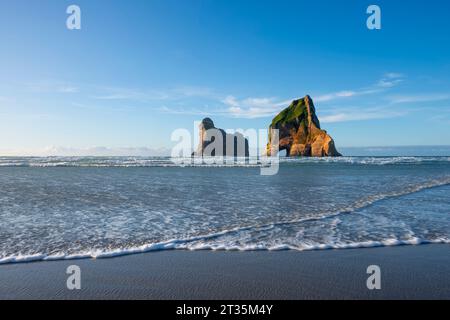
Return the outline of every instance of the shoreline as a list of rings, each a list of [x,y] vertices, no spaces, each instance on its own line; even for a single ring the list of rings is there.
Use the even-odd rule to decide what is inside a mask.
[[[125,255],[103,259],[83,259],[40,261],[4,264],[0,265],[0,299],[179,299],[183,300],[198,299],[255,299],[259,300],[276,299],[450,299],[450,246],[445,244],[429,244],[417,246],[412,245],[335,250],[295,251],[209,251],[167,250]],[[68,290],[66,286],[67,277],[66,270],[69,265],[78,265],[81,270],[81,290]],[[381,269],[381,290],[368,290],[366,286],[368,275],[365,271],[369,265],[378,265]]]
[[[107,251],[101,251],[93,253],[79,253],[68,255],[51,255],[39,254],[12,256],[0,259],[0,266],[5,265],[43,262],[80,260],[89,259],[93,260],[106,259],[163,251],[186,251],[190,252],[194,251],[229,252],[272,252],[287,251],[300,252],[323,251],[341,250],[364,249],[406,246],[417,246],[437,244],[450,244],[449,240],[425,240],[414,238],[409,240],[371,241],[350,244],[345,246],[339,245],[319,245],[306,248],[300,249],[286,245],[281,245],[274,247],[258,247],[240,248],[236,247],[224,248],[214,248],[210,246],[206,246],[193,249],[186,247],[177,247],[176,244],[180,242],[188,242],[192,239],[176,240],[172,240],[164,242],[153,243],[137,247],[132,247],[124,249]],[[223,234],[227,232],[220,232],[216,234]]]

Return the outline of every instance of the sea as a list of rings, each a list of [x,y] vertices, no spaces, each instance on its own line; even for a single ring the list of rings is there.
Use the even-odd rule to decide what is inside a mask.
[[[278,250],[325,250],[439,243],[450,244],[450,156],[347,156],[338,158],[282,158],[277,175],[261,176],[258,164],[220,165],[182,165],[175,163],[168,157],[0,157],[0,264],[32,261],[86,258],[102,258],[160,250],[223,250],[227,251]]]

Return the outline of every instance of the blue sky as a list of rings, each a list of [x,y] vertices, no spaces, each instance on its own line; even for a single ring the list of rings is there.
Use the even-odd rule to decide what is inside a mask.
[[[349,0],[345,1],[179,0],[138,1],[98,0],[46,1],[0,0],[0,137],[0,149],[5,153],[33,153],[53,147],[80,149],[100,146],[110,148],[171,148],[170,134],[177,128],[193,129],[193,122],[209,115],[221,128],[267,128],[273,116],[287,106],[290,100],[309,94],[313,97],[322,126],[333,136],[338,146],[449,145],[450,139],[450,2],[435,0],[405,2],[400,0],[380,1]],[[71,4],[79,4],[82,14],[82,30],[66,29],[66,7]],[[366,29],[366,8],[371,4],[378,4],[382,11],[382,30]]]

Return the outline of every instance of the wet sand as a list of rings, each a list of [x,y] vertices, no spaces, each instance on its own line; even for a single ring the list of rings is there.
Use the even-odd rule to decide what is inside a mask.
[[[252,252],[176,251],[161,251],[104,259],[89,259],[23,263],[0,265],[0,299],[208,299],[450,299],[450,245],[421,245],[359,249],[314,251],[306,252],[285,251],[271,252],[264,251]],[[81,269],[81,290],[68,290],[66,286],[66,267],[77,264]],[[381,269],[381,290],[368,290],[366,284],[368,276],[366,270],[369,265],[378,265]]]

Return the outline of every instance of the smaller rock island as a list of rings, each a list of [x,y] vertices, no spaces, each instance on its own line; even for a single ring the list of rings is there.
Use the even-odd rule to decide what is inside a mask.
[[[240,133],[231,134],[227,133],[222,129],[216,128],[213,121],[209,118],[204,118],[199,125],[199,144],[197,148],[197,151],[192,153],[192,156],[201,157],[211,157],[215,156],[234,157],[249,157],[249,144],[247,139]]]

